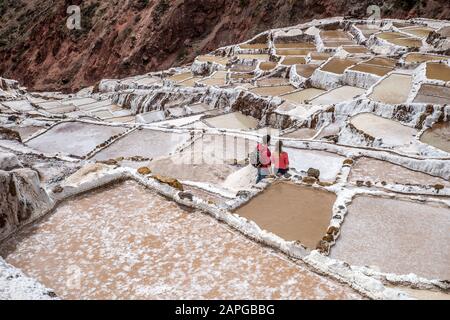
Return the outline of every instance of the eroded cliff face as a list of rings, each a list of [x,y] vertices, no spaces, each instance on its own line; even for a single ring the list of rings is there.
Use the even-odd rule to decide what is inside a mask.
[[[366,16],[367,5],[378,3],[382,9],[382,17],[394,17],[409,18],[418,16],[445,19],[450,19],[450,11],[447,0],[410,1],[402,0],[373,1],[347,0],[232,0],[113,0],[109,1],[79,0],[52,1],[48,0],[0,0],[0,75],[18,80],[33,90],[60,90],[73,91],[93,84],[102,78],[121,77],[163,69],[188,63],[198,54],[208,52],[218,47],[242,41],[266,29],[287,26],[313,19],[339,15]],[[66,11],[69,5],[80,5],[82,30],[69,30],[66,25],[68,15]]]
[[[51,208],[52,202],[47,193],[41,186],[38,173],[31,169],[23,167],[14,154],[0,152],[0,241],[15,231],[21,226],[36,219]]]

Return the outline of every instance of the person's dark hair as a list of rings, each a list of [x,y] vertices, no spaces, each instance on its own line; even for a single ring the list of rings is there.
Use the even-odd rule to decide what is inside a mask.
[[[269,135],[267,135],[263,137],[263,143],[269,145],[271,140],[271,136]]]
[[[278,141],[276,145],[276,150],[280,155],[282,152],[283,145],[282,141]]]

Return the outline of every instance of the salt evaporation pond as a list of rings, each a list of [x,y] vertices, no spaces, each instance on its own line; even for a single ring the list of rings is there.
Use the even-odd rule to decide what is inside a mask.
[[[44,133],[27,142],[27,145],[42,152],[51,153],[64,153],[82,157],[86,155],[96,147],[107,140],[112,136],[124,133],[128,129],[121,127],[117,127],[70,121],[72,122],[64,122],[56,125]]]
[[[445,123],[439,123],[435,124],[432,128],[425,131],[419,139],[424,143],[426,143],[444,151],[450,153],[450,122],[443,122]]]
[[[94,156],[94,160],[107,160],[122,157],[130,157],[139,156],[149,158],[154,158],[169,154],[175,151],[178,146],[184,143],[189,139],[190,135],[186,134],[173,133],[155,130],[142,129],[134,131],[128,134],[124,137],[116,141],[106,148],[102,150]]]
[[[426,70],[426,74],[427,78],[437,80],[443,81],[445,82],[450,81],[450,68],[447,64],[441,63],[427,63]]]
[[[436,177],[420,172],[414,171],[398,165],[393,164],[389,162],[366,157],[362,157],[356,161],[351,170],[349,177],[349,182],[354,183],[358,181],[385,182],[389,184],[405,184],[428,185],[432,185],[441,184],[450,188],[450,182],[447,181],[441,178]]]
[[[281,85],[282,86],[269,86],[259,87],[249,90],[249,91],[262,96],[275,96],[284,94],[290,92],[294,91],[296,88],[290,85],[285,86]]]
[[[285,151],[289,154],[290,163],[290,167],[298,171],[306,171],[310,168],[314,168],[320,170],[320,180],[326,182],[334,182],[343,165],[344,157],[329,152],[297,149],[285,147]]]
[[[351,100],[357,96],[365,93],[365,90],[363,89],[351,86],[343,86],[338,88],[331,90],[318,96],[310,101],[311,104],[316,105],[321,105],[334,104],[346,101]]]
[[[1,246],[1,254],[7,261],[54,290],[61,298],[70,299],[299,299],[357,299],[362,297],[350,288],[328,278],[320,276],[274,252],[246,238],[209,216],[183,208],[131,181],[123,183],[81,196],[62,204],[51,214],[41,221],[25,228]]]
[[[296,185],[289,183],[275,183],[244,205],[236,210],[237,214],[255,222],[263,229],[271,232],[288,241],[294,241],[298,240],[310,249],[315,249],[317,244],[326,232],[331,220],[332,212],[332,208],[336,199],[336,195],[325,191]]]
[[[390,74],[385,78],[378,83],[374,88],[372,94],[368,97],[375,101],[387,104],[400,104],[406,102],[412,85],[412,77],[408,75],[400,74]]]
[[[293,103],[298,104],[303,104],[315,97],[326,92],[327,91],[315,88],[308,88],[306,89],[287,94],[281,96],[281,98]]]
[[[356,128],[376,138],[381,138],[384,143],[392,145],[406,145],[412,142],[417,133],[416,129],[403,125],[396,121],[384,118],[368,113],[361,113],[351,118],[350,121]]]
[[[331,257],[343,260],[353,265],[375,266],[383,272],[402,274],[414,273],[420,276],[431,279],[450,279],[450,251],[448,247],[450,240],[450,210],[447,206],[430,203],[421,203],[403,200],[379,198],[366,196],[359,196],[354,199],[345,218],[340,237],[331,251]]]
[[[443,86],[427,84],[422,84],[414,100],[415,103],[443,104],[447,104],[450,100],[450,88]]]
[[[258,120],[250,116],[245,115],[240,112],[234,112],[227,114],[205,119],[204,122],[211,127],[229,129],[237,129],[241,130],[254,129],[258,126]]]
[[[222,135],[206,135],[196,139],[193,144],[189,145],[179,153],[169,156],[155,159],[148,164],[153,173],[168,176],[182,180],[215,184],[223,182],[231,174],[239,169],[234,163],[243,163],[248,156],[250,152],[256,148],[256,142],[240,138]]]

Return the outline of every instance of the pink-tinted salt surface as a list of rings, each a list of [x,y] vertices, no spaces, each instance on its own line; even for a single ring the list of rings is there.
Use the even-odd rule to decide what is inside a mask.
[[[235,298],[246,299],[355,299],[362,298],[350,288],[325,277],[320,276],[268,248],[249,240],[211,217],[198,212],[189,211],[131,181],[127,181],[68,201],[58,207],[56,211],[40,222],[26,228],[2,245],[0,252],[6,260],[55,290],[60,297],[72,299],[227,299]]]
[[[383,272],[401,274],[414,273],[419,276],[431,279],[450,279],[450,232],[450,209],[446,206],[433,203],[421,203],[403,200],[361,196],[354,199],[345,218],[340,237],[331,251],[331,257],[346,261],[352,265],[360,265],[374,266]]]
[[[450,182],[438,177],[431,176],[427,174],[411,170],[388,162],[370,158],[363,157],[358,159],[353,167],[349,176],[349,181],[353,183],[357,181],[385,182],[391,184],[406,184],[429,185],[441,184],[450,188]]]

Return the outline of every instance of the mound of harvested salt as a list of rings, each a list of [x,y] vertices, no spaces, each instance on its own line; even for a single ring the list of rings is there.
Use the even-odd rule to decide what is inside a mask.
[[[249,190],[255,184],[257,175],[257,169],[252,166],[253,165],[249,165],[229,175],[222,185],[222,187],[232,190],[238,191],[241,190]]]

